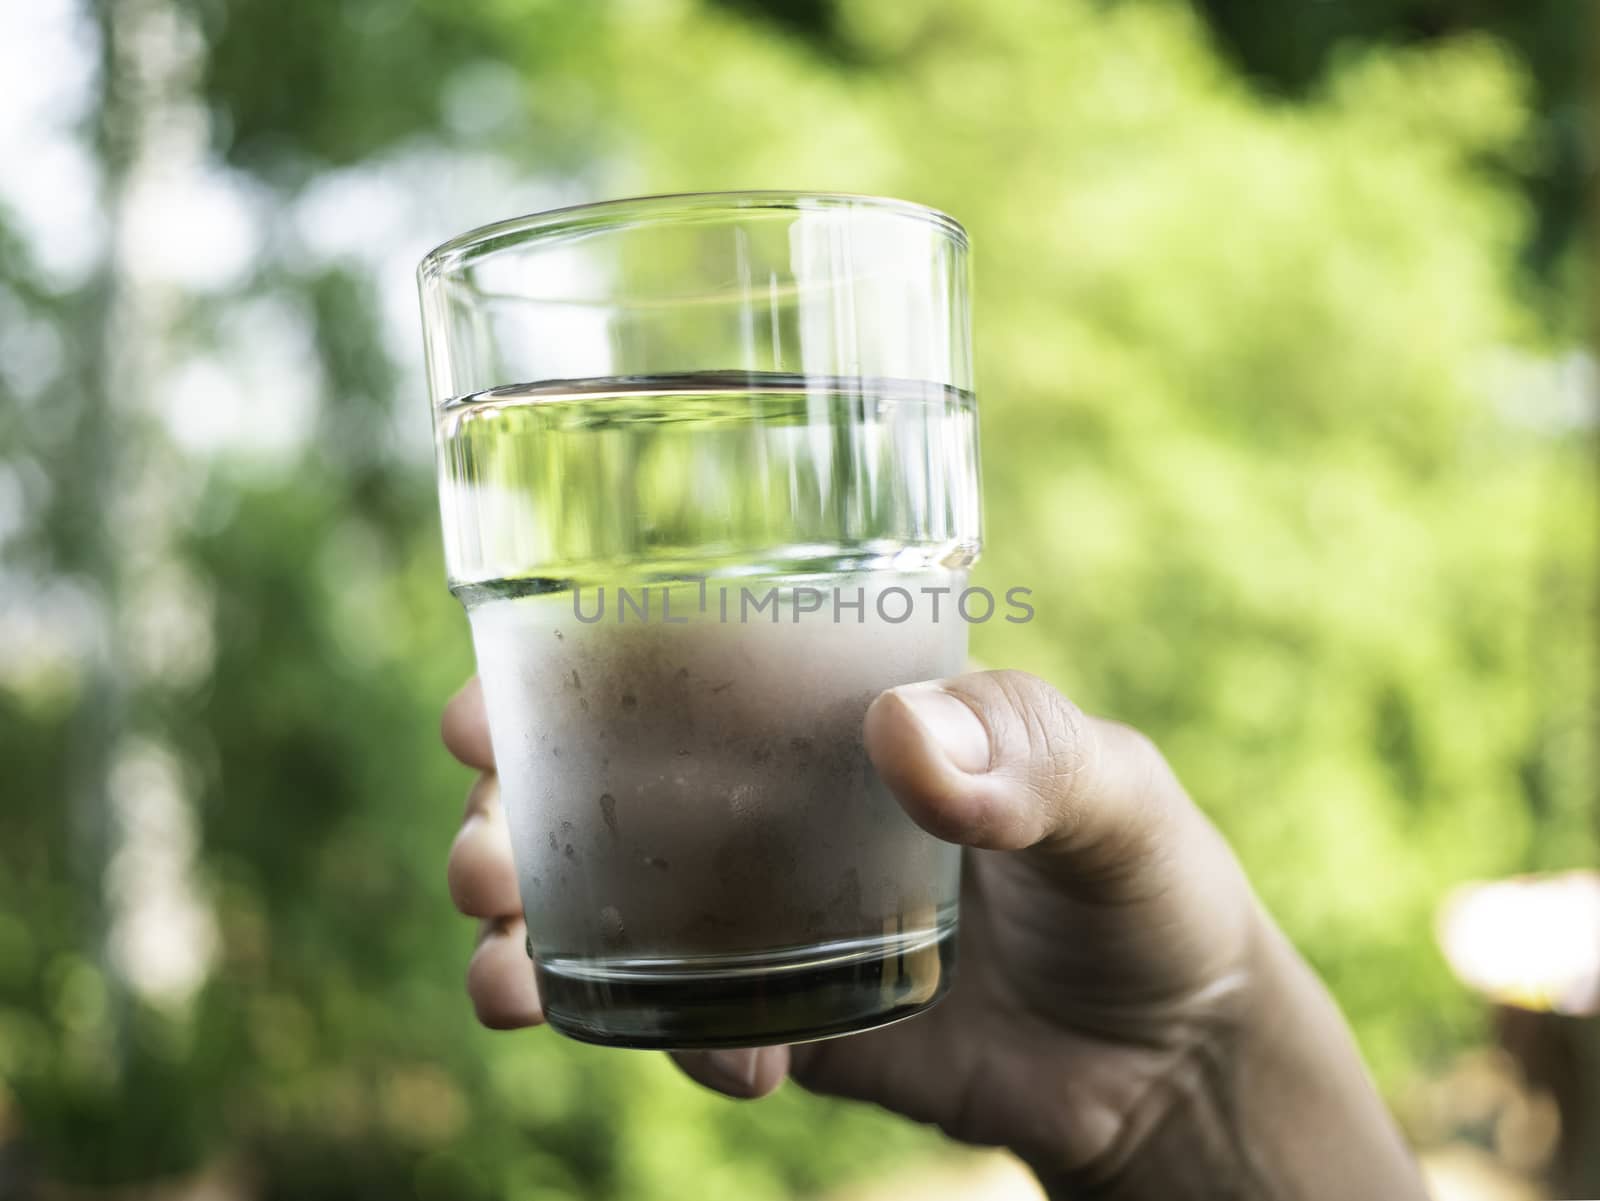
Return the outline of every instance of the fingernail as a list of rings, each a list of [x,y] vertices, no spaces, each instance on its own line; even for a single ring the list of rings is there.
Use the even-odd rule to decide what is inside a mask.
[[[971,707],[959,697],[933,684],[919,684],[896,689],[895,693],[909,708],[913,716],[931,735],[953,765],[964,772],[975,773],[985,772],[990,768],[991,750],[987,728]]]
[[[708,1067],[732,1086],[745,1091],[754,1090],[758,1068],[758,1049],[734,1049],[730,1050],[714,1050],[707,1052],[706,1059]]]

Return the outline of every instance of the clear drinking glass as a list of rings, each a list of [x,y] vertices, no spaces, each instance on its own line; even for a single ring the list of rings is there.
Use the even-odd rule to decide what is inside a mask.
[[[849,196],[749,193],[651,197],[536,214],[469,232],[428,254],[419,272],[449,584],[469,613],[540,993],[549,1023],[579,1040],[640,1047],[755,1045],[843,1034],[903,1018],[937,1001],[951,981],[959,854],[913,825],[877,778],[862,748],[862,715],[882,688],[960,672],[968,633],[954,605],[980,548],[976,423],[970,364],[967,236],[949,216],[905,202]]]

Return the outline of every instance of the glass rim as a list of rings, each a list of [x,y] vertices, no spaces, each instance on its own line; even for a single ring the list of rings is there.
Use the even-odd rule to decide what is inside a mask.
[[[486,254],[525,244],[529,239],[597,232],[660,223],[685,214],[723,213],[730,216],[755,211],[801,211],[809,209],[866,209],[918,220],[940,229],[963,249],[970,248],[969,235],[959,221],[941,210],[911,201],[865,194],[771,190],[746,190],[650,194],[566,206],[530,213],[478,226],[444,241],[423,256],[416,271],[420,281],[432,280]]]

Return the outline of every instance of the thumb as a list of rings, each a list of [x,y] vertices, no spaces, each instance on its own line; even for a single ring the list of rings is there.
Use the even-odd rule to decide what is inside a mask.
[[[994,671],[893,688],[876,697],[865,718],[865,745],[877,770],[906,811],[922,828],[947,841],[980,849],[1030,852],[1076,893],[1101,897],[1123,895],[1194,813],[1177,780],[1148,739],[1125,725],[1087,716],[1049,684],[1022,671]]]

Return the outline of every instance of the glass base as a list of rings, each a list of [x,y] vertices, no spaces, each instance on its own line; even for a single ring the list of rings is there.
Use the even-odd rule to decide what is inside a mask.
[[[651,1049],[739,1047],[796,1043],[858,1032],[905,1019],[934,1005],[948,990],[955,964],[955,922],[942,929],[794,949],[775,954],[679,959],[540,959],[535,970],[546,1019],[557,1031],[580,1041],[611,1046]]]

